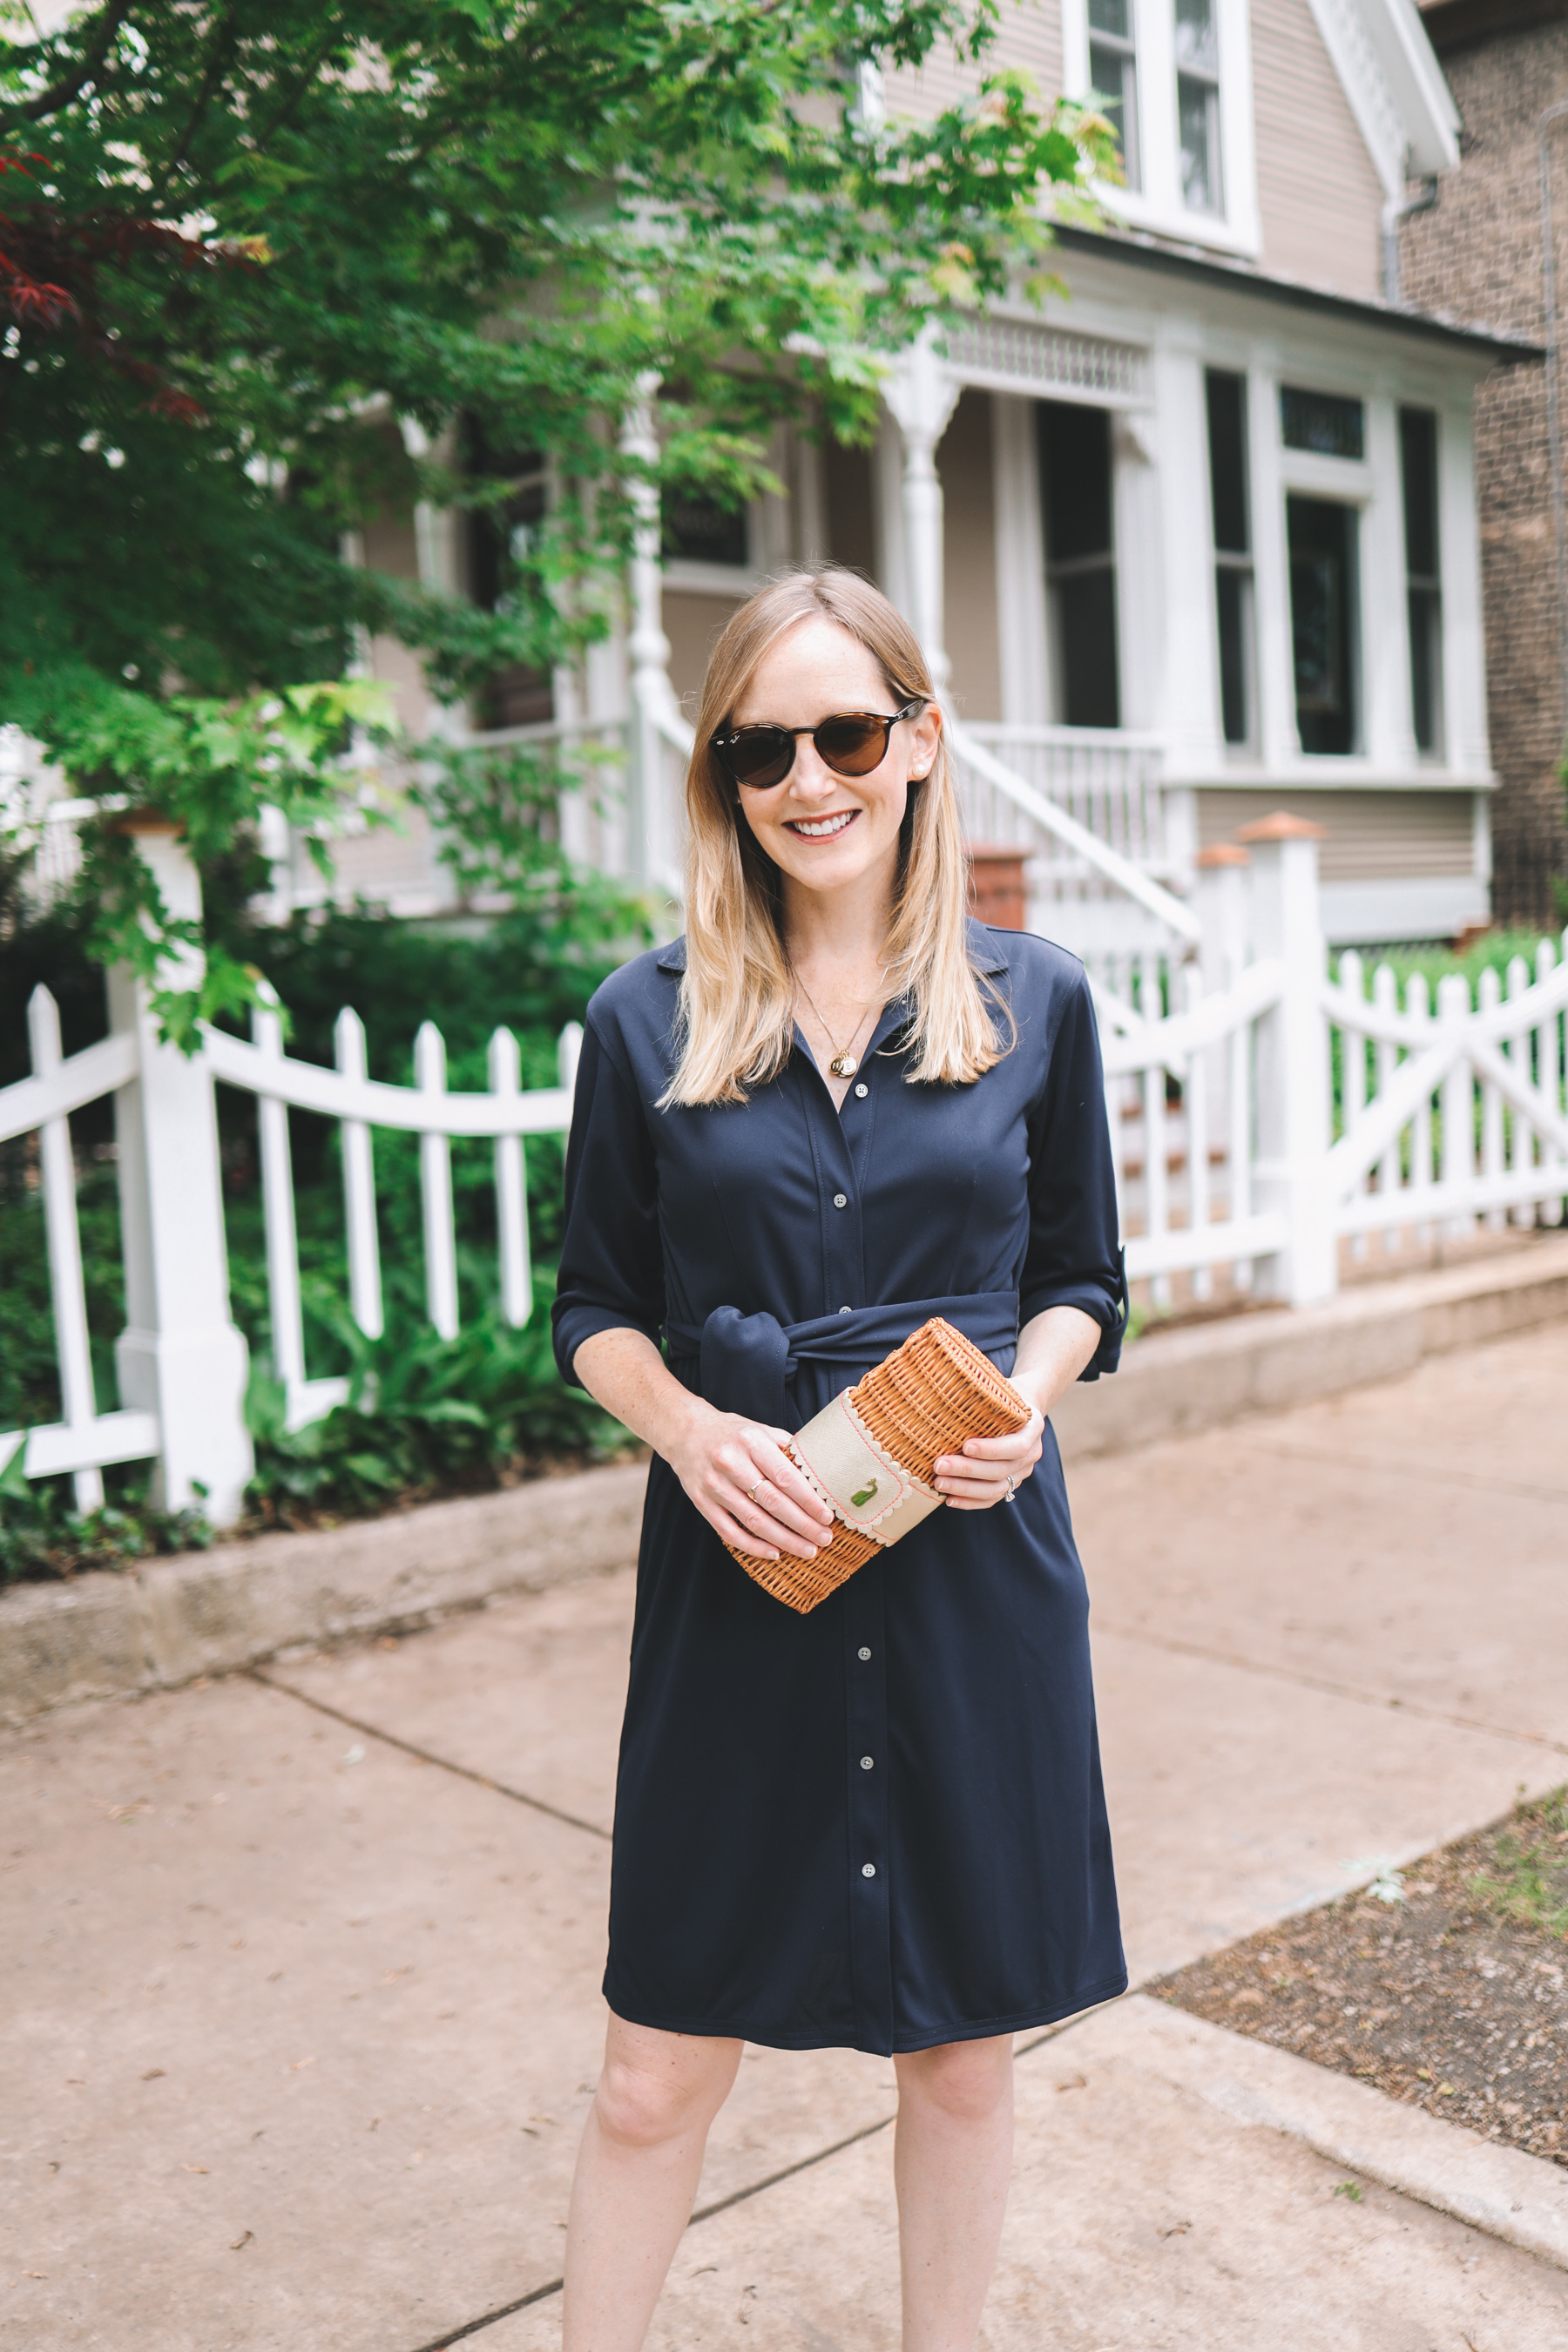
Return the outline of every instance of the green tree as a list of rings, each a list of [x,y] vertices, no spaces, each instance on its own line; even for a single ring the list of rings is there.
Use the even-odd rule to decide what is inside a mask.
[[[1038,269],[1047,204],[1074,204],[1111,152],[1100,120],[1040,96],[1017,71],[983,72],[977,97],[918,125],[862,118],[859,62],[918,63],[949,40],[983,67],[995,33],[995,0],[100,0],[41,37],[23,0],[0,1],[0,315],[10,311],[0,364],[0,713],[44,740],[86,791],[147,798],[229,840],[273,797],[308,814],[342,783],[335,765],[353,698],[285,693],[342,676],[356,624],[425,647],[437,685],[456,695],[503,664],[555,661],[606,629],[629,537],[628,469],[617,422],[651,380],[660,385],[661,486],[740,501],[765,480],[764,436],[775,417],[806,408],[845,438],[870,430],[879,366],[921,329]],[[421,497],[500,512],[517,485],[500,458],[461,471],[406,454],[399,419],[416,419],[433,446],[462,418],[472,452],[529,451],[559,488],[547,518],[508,551],[494,612],[344,563],[340,535],[376,508]],[[97,864],[106,953],[159,919],[109,850]],[[244,988],[217,970],[214,1002]]]

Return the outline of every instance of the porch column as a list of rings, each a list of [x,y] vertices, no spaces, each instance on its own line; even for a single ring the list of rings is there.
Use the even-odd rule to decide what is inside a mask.
[[[662,626],[662,580],[658,492],[652,481],[634,476],[627,488],[635,520],[628,584],[631,626],[626,647],[631,674],[626,833],[627,879],[645,888],[653,879],[658,863],[656,840],[662,752],[658,717],[673,699],[668,671],[671,649]],[[648,372],[638,380],[639,401],[627,412],[621,436],[622,453],[652,468],[660,455],[651,410],[659,378]]]
[[[908,617],[924,653],[938,695],[944,694],[951,668],[944,643],[943,547],[943,502],[934,454],[958,400],[961,387],[938,359],[926,334],[900,361],[885,388],[886,404],[900,427],[904,450],[901,494],[908,582]]]

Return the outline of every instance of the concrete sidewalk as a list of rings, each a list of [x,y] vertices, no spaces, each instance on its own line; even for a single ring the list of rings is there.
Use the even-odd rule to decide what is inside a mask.
[[[481,2352],[535,2352],[558,2341],[560,2247],[574,2143],[598,2065],[608,1823],[632,1580],[624,1574],[502,1601],[414,1638],[279,1663],[258,1676],[55,1714],[0,1745],[5,1792],[0,2345],[194,2352],[420,2352],[460,2336]],[[1070,1487],[1092,1591],[1106,1770],[1134,1980],[1192,1958],[1501,1812],[1515,1794],[1568,1778],[1568,1465],[1561,1441],[1568,1323],[1423,1365],[1387,1387],[1076,1467]],[[1019,2173],[984,2341],[992,2352],[1363,2346],[1377,2352],[1558,2352],[1568,2340],[1568,2272],[1549,2260],[1565,2174],[1520,2156],[1524,2245],[1453,2217],[1503,2210],[1433,2189],[1445,2164],[1413,2158],[1409,2195],[1370,2184],[1352,2201],[1340,2142],[1279,2125],[1290,2099],[1226,2102],[1130,2002],[1039,2041],[1020,2063]],[[659,2347],[892,2352],[898,2342],[889,2063],[870,2057],[750,2052],[713,2138],[695,2220],[650,2343]],[[1407,2118],[1439,2135],[1455,2178],[1500,2156],[1449,2126]]]

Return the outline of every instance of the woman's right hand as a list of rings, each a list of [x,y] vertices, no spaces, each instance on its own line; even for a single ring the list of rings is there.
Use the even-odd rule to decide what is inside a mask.
[[[721,1412],[698,1399],[690,1399],[691,1411],[666,1447],[666,1454],[689,1497],[725,1543],[758,1558],[772,1559],[782,1553],[811,1559],[831,1540],[831,1508],[818,1498],[787,1454],[788,1433]]]

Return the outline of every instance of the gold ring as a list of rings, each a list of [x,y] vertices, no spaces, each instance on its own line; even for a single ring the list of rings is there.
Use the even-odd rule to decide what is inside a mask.
[[[756,1494],[761,1485],[766,1482],[764,1478],[759,1477],[748,1491],[748,1502],[754,1505]]]

